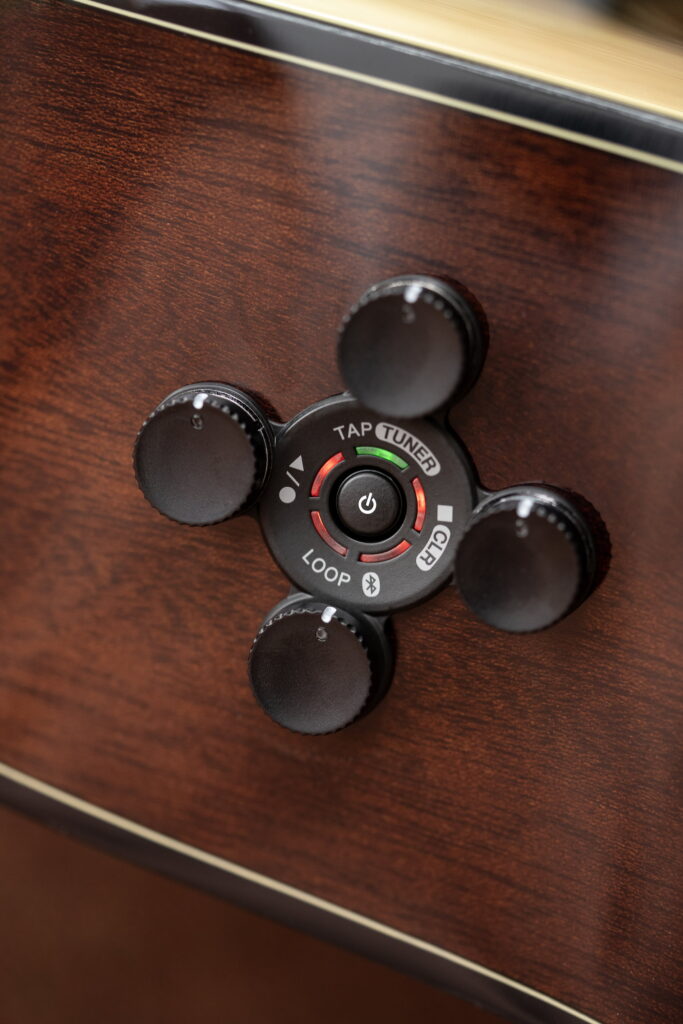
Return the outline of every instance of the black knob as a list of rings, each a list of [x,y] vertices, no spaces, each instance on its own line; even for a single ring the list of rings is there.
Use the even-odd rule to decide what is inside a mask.
[[[457,551],[455,564],[457,585],[465,601],[477,616],[489,624],[503,630],[520,633],[541,630],[553,624],[576,608],[592,589],[596,573],[596,550],[591,530],[575,505],[559,492],[530,486],[515,488],[491,497],[477,509]]]
[[[323,734],[340,730],[371,710],[384,695],[389,685],[393,663],[391,645],[381,623],[366,616],[355,615],[303,596],[288,599],[271,612],[254,640],[249,661],[249,672],[253,692],[264,711],[277,723],[293,731],[308,734]]]
[[[238,389],[218,384],[193,384],[173,392],[154,410],[139,432],[134,448],[134,467],[139,486],[150,503],[159,511],[173,520],[190,525],[206,525],[224,520],[240,513],[256,500],[268,476],[272,457],[272,432],[267,420],[254,401]]]
[[[349,312],[342,325],[338,353],[340,370],[347,387],[366,407],[386,416],[408,418],[425,416],[461,397],[474,383],[482,367],[486,345],[485,327],[468,300],[451,286],[436,278],[415,275],[392,278],[372,286]]]

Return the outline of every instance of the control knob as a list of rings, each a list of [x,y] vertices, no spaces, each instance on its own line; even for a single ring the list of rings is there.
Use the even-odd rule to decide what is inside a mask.
[[[277,723],[293,731],[308,734],[323,734],[340,730],[371,710],[387,692],[393,666],[393,654],[387,634],[381,622],[367,616],[353,614],[301,595],[287,599],[274,609],[264,622],[254,641],[249,660],[249,673],[253,692],[264,711]]]
[[[134,466],[138,483],[147,500],[160,512],[174,520],[188,525],[207,525],[230,518],[246,510],[259,496],[270,470],[273,443],[270,425],[256,403],[245,393],[228,385],[210,384],[194,384],[179,389],[171,394],[151,413],[138,434],[134,450]]]
[[[562,494],[545,488],[519,486],[493,496],[476,509],[470,524],[459,545],[455,561],[455,574],[457,585],[465,602],[477,616],[490,625],[506,631],[520,633],[542,630],[570,613],[588,596],[596,580],[596,548],[592,532],[578,508]]]
[[[440,279],[422,275],[409,275],[393,278],[373,285],[350,311],[343,322],[339,336],[338,358],[341,374],[349,391],[368,409],[393,418],[416,418],[430,414],[462,397],[476,381],[483,363],[486,347],[486,332],[482,317],[461,293]]]

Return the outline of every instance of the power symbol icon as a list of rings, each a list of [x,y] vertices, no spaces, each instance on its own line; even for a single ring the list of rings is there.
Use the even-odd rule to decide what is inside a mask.
[[[343,479],[336,495],[336,512],[338,521],[343,531],[356,539],[378,541],[392,534],[398,525],[403,514],[404,506],[399,488],[389,476],[376,471],[363,468],[350,474]]]
[[[377,502],[372,492],[368,492],[361,497],[358,502],[358,508],[360,512],[366,515],[372,515],[377,509]]]

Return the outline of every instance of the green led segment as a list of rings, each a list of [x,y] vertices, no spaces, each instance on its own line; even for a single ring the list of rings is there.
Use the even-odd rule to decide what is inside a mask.
[[[371,456],[383,459],[392,463],[404,470],[408,468],[408,463],[402,458],[396,454],[383,448],[368,446],[360,446],[355,448],[355,451],[358,456]]]

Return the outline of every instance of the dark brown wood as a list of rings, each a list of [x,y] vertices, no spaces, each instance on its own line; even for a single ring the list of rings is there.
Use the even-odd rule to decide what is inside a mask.
[[[4,4],[0,18],[1,73],[0,465],[1,585],[0,759],[111,810],[451,950],[535,987],[608,1024],[670,1023],[681,1010],[680,767],[683,584],[680,567],[682,521],[681,178],[663,170],[355,82],[250,55],[55,1]],[[606,582],[581,610],[548,633],[519,637],[498,634],[472,620],[451,591],[396,620],[401,659],[392,692],[377,711],[353,728],[323,739],[291,735],[269,723],[253,702],[246,680],[246,651],[263,616],[288,589],[250,518],[203,530],[179,527],[152,513],[136,489],[130,462],[131,443],[142,418],[171,388],[200,378],[230,381],[263,393],[285,418],[338,387],[334,332],[343,312],[370,282],[410,269],[461,279],[484,306],[491,326],[491,351],[482,378],[454,418],[488,486],[543,479],[587,495],[610,528],[614,559]]]
[[[500,1020],[421,982],[206,895],[109,857],[0,807],[0,899],[3,907],[0,934],[0,974],[3,1020],[25,1024],[92,1024],[94,1006],[99,1024],[118,1024],[127,1019],[180,1024],[198,1020],[205,1024],[318,1024],[323,1020],[331,1024],[377,1024],[378,1019],[407,1024],[423,1019],[439,1024],[500,1024]]]

